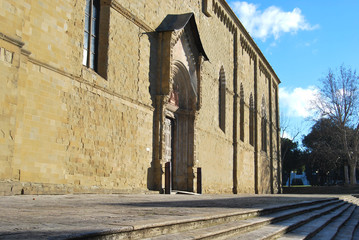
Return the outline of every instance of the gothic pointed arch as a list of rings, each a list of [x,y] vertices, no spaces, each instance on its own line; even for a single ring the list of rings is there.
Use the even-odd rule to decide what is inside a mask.
[[[219,76],[219,126],[222,131],[225,132],[226,111],[226,82],[225,71],[223,66],[221,66]]]
[[[208,59],[201,42],[194,15],[192,12],[187,14],[169,15],[168,14],[156,30],[158,38],[158,77],[156,78],[155,101],[155,120],[154,126],[158,147],[155,148],[154,159],[157,168],[155,178],[160,189],[164,188],[163,184],[165,175],[162,169],[167,164],[171,165],[170,173],[171,174],[169,188],[178,190],[191,191],[196,191],[195,181],[195,150],[194,146],[195,134],[196,112],[200,109],[201,75],[201,65],[203,61]]]
[[[267,120],[266,105],[265,98],[263,95],[262,99],[261,110],[261,147],[262,151],[267,152]]]
[[[171,80],[172,90],[169,97],[169,103],[175,108],[170,108],[175,111],[178,109],[187,110],[191,110],[195,108],[197,97],[196,92],[194,88],[191,83],[191,78],[189,73],[186,67],[182,62],[178,61],[174,61],[172,68],[173,76]]]
[[[249,105],[249,142],[253,147],[254,145],[254,121],[255,115],[254,102],[252,93],[250,94]]]
[[[266,117],[266,104],[264,95],[262,96],[261,109],[261,115]]]
[[[243,84],[241,82],[240,87],[240,139],[243,143],[244,139],[244,109],[245,105],[244,94]]]

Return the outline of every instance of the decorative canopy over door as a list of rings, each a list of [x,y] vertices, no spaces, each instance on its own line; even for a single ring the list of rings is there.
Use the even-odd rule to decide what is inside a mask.
[[[159,145],[156,156],[158,156],[158,164],[163,167],[166,162],[171,161],[172,165],[172,172],[173,188],[179,190],[194,191],[195,169],[194,159],[195,159],[194,143],[195,135],[195,123],[196,113],[200,108],[201,64],[203,60],[209,60],[203,48],[193,12],[179,15],[168,15],[156,30],[159,36],[158,55],[158,79],[156,92],[157,96],[156,113],[157,114],[159,135],[158,137]],[[165,127],[170,118],[173,123],[170,131]],[[156,176],[161,182],[164,177]],[[163,175],[163,170],[158,173]],[[167,136],[171,132],[171,137]],[[167,155],[171,152],[171,156]],[[170,144],[169,139],[172,139]]]

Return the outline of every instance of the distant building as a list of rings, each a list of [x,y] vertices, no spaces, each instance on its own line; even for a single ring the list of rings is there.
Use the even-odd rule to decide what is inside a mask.
[[[172,182],[172,189],[197,192],[201,188],[203,193],[274,193],[280,191],[281,167],[280,160],[278,90],[279,79],[261,52],[228,5],[224,0],[183,1],[141,0],[60,0],[20,1],[2,0],[0,4],[0,68],[1,76],[0,101],[0,194],[37,194],[141,192],[151,190],[162,191],[165,187],[165,162],[172,162],[169,178]]]
[[[300,174],[297,173],[292,171],[290,174],[290,176],[287,180],[285,185],[287,186],[296,185],[310,185],[310,184],[306,176],[305,172],[303,172]],[[290,181],[290,185],[289,183]]]

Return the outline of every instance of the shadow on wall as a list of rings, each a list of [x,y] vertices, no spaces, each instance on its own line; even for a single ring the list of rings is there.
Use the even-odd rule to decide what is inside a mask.
[[[148,90],[151,96],[152,103],[152,107],[156,110],[157,109],[156,104],[157,101],[155,97],[158,90],[157,83],[158,79],[157,78],[157,72],[159,68],[159,63],[157,54],[158,46],[158,32],[149,32],[147,33],[142,33],[147,35],[150,43],[150,50],[149,67],[148,78],[150,82],[149,88]],[[157,173],[156,175],[156,171],[161,170],[161,166],[155,162],[156,156],[156,152],[155,150],[159,143],[157,137],[155,133],[158,132],[158,125],[155,124],[159,122],[159,120],[155,111],[153,115],[152,144],[152,156],[151,167],[147,171],[147,188],[150,190],[160,190],[161,186],[158,186],[162,179],[156,179]]]

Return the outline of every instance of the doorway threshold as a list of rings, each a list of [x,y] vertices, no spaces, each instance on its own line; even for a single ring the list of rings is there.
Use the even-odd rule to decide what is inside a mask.
[[[177,194],[192,195],[202,195],[197,193],[192,192],[177,190],[173,190],[172,189],[171,194]]]

